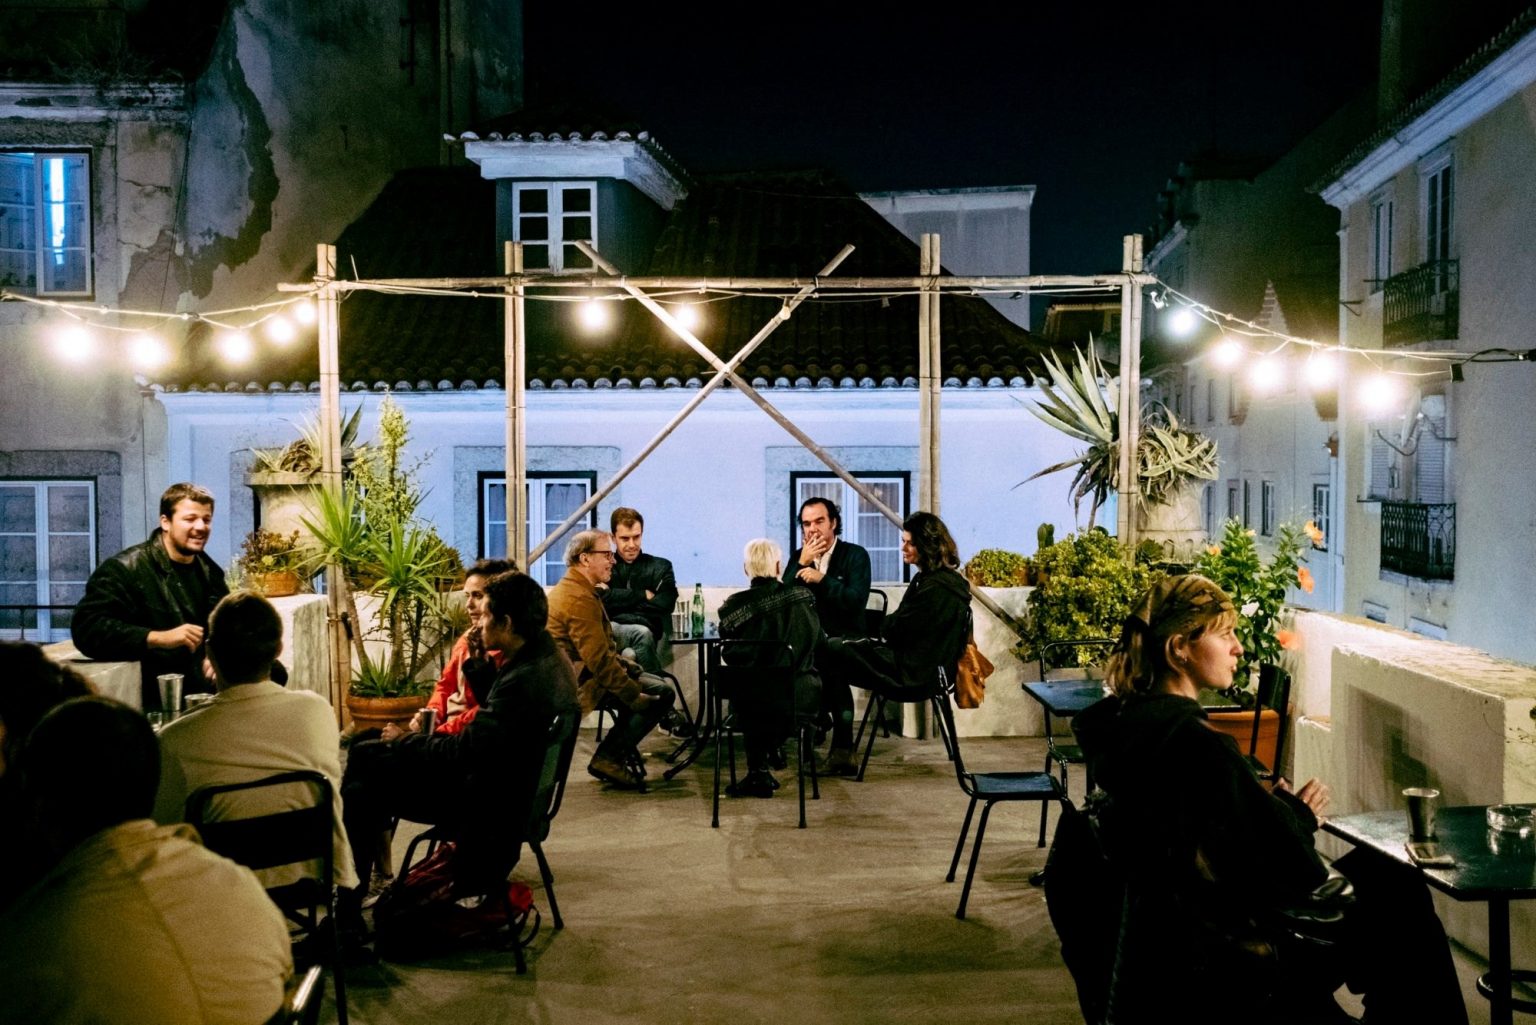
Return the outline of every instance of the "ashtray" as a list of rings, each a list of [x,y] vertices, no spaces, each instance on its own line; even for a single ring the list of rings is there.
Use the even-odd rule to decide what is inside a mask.
[[[1489,828],[1497,832],[1522,836],[1530,834],[1536,827],[1536,805],[1526,804],[1501,804],[1488,807],[1486,813],[1486,820]]]

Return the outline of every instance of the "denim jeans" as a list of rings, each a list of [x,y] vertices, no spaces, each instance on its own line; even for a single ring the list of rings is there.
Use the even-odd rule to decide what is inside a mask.
[[[611,628],[617,648],[621,653],[628,649],[632,650],[634,659],[648,673],[660,673],[663,669],[659,656],[657,641],[649,627],[642,624],[613,623]]]

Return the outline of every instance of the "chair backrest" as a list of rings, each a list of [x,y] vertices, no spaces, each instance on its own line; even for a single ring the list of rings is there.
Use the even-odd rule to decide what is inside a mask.
[[[743,697],[767,696],[792,691],[795,661],[794,648],[785,640],[727,639],[709,647],[708,676],[711,687],[721,700],[738,700]]]
[[[254,870],[318,861],[324,866],[318,878],[328,886],[333,877],[333,788],[328,776],[313,770],[293,770],[245,782],[209,785],[198,788],[186,799],[185,820],[197,828],[207,848]],[[299,789],[304,785],[314,788],[315,802],[302,807],[245,817],[210,817],[217,797],[272,788]]]
[[[1283,750],[1288,720],[1288,712],[1291,678],[1287,671],[1277,666],[1265,666],[1260,669],[1251,733],[1247,753],[1250,762],[1256,762],[1261,728],[1261,718],[1265,708],[1274,709],[1279,715],[1273,764],[1265,766],[1265,776],[1278,776],[1283,760]]]
[[[552,719],[546,737],[538,784],[530,810],[530,817],[525,830],[525,838],[541,843],[548,835],[551,823],[560,808],[578,734],[579,712],[572,711],[558,714]]]
[[[937,667],[935,671],[937,675],[937,703],[944,727],[951,745],[952,759],[958,781],[963,791],[969,796],[974,790],[974,778],[965,768],[958,734],[955,727],[953,708],[953,685],[944,667]]]
[[[888,596],[883,590],[872,587],[867,595],[864,616],[865,629],[868,637],[882,638],[883,624],[888,608]]]

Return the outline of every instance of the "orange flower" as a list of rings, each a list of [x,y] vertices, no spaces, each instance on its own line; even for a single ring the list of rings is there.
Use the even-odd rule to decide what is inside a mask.
[[[1313,593],[1315,586],[1315,581],[1313,576],[1307,568],[1303,566],[1298,568],[1297,577],[1299,586],[1307,593]]]
[[[1213,556],[1219,556],[1222,550],[1220,545],[1212,544],[1207,547],[1206,552]]]
[[[1304,527],[1304,531],[1314,546],[1321,547],[1324,542],[1324,533],[1316,526],[1314,522],[1309,520]]]
[[[1284,629],[1276,630],[1276,639],[1282,649],[1289,650],[1297,650],[1300,646],[1300,638],[1298,634],[1293,631]]]

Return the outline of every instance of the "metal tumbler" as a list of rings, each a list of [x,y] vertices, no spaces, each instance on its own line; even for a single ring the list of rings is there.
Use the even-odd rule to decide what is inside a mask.
[[[420,711],[421,734],[428,737],[434,733],[437,723],[437,712],[435,708],[425,707]]]
[[[1435,788],[1410,787],[1402,791],[1407,803],[1410,831],[1410,839],[1416,841],[1428,841],[1436,838],[1435,827],[1436,805],[1441,792]]]
[[[171,673],[158,676],[161,710],[168,716],[174,718],[182,709],[183,686],[184,680],[183,674]]]

